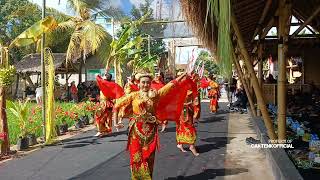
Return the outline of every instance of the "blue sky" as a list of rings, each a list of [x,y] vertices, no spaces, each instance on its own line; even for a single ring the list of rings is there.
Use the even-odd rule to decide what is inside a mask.
[[[130,9],[131,10],[133,5],[137,5],[137,6],[144,1],[136,0],[108,0],[110,1],[110,5],[114,7],[117,7],[123,10],[126,14],[130,13]],[[47,6],[50,7],[54,8],[58,10],[71,15],[73,12],[68,9],[67,4],[67,0],[60,0],[60,4],[59,5],[59,0],[47,0],[46,3]],[[42,6],[42,1],[44,0],[29,0],[29,1],[37,4],[41,6]]]

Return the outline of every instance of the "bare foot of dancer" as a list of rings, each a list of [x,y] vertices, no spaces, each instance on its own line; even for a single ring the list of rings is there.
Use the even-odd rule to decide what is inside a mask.
[[[119,128],[120,129],[124,128],[124,126],[122,122],[121,122],[116,125],[115,126],[117,132],[119,132]]]
[[[164,132],[166,128],[166,125],[164,124],[162,124],[162,128],[160,132]]]
[[[183,152],[187,152],[186,149],[185,151],[182,145],[183,144],[178,144],[177,147],[179,149]]]
[[[199,156],[199,154],[196,149],[194,145],[192,145],[189,147],[190,151],[195,155],[193,156]]]
[[[98,133],[93,136],[98,137],[103,133],[97,132]]]

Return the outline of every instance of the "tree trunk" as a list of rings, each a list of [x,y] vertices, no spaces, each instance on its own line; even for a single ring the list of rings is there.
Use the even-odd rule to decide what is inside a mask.
[[[83,60],[81,60],[79,70],[79,85],[82,81],[82,70],[83,64]]]
[[[0,153],[1,155],[8,154],[10,150],[9,138],[8,127],[7,121],[6,108],[6,104],[5,89],[4,87],[0,87],[0,133],[3,137],[3,141],[4,142],[0,143]]]
[[[17,75],[16,84],[15,85],[15,89],[13,97],[16,98],[17,98],[17,95],[19,86],[19,82],[20,78],[18,73]]]
[[[277,139],[273,126],[273,123],[269,115],[264,98],[256,76],[253,67],[252,63],[251,63],[249,54],[245,46],[242,35],[240,31],[234,15],[232,15],[231,20],[232,26],[237,37],[237,41],[242,54],[244,58],[244,61],[253,83],[254,92],[255,92],[258,103],[259,106],[261,111],[264,122],[265,125],[268,131],[268,135],[270,139],[274,140]]]

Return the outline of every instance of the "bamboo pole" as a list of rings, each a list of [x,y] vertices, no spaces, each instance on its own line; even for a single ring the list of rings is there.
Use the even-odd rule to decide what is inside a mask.
[[[263,45],[261,44],[259,44],[258,53],[258,60],[259,58],[258,67],[258,78],[259,84],[261,89],[263,89],[263,56],[262,58],[263,52]],[[261,116],[261,112],[258,106],[257,108],[257,116]]]
[[[286,76],[286,54],[288,46],[287,44],[289,35],[290,23],[291,8],[291,4],[289,1],[289,3],[285,0],[280,0],[279,3],[279,25],[278,32],[279,30],[278,59],[278,72],[279,70],[278,79],[277,92],[278,112],[277,116],[278,124],[278,139],[281,140],[285,140],[286,138],[286,81],[287,83]]]
[[[237,59],[234,51],[232,51],[233,55],[233,59],[235,66],[236,64],[236,69],[238,74],[240,78],[241,83],[242,83],[248,98],[249,103],[251,110],[251,111],[253,114],[253,116],[257,116],[256,115],[254,104],[251,93],[249,91],[248,86],[245,80],[244,81],[244,76],[239,63]]]
[[[268,0],[266,3],[261,16],[259,20],[258,24],[256,28],[253,36],[251,42],[253,42],[255,37],[257,36],[262,29],[263,27],[262,25],[266,16],[267,16],[267,14],[271,6],[272,2],[272,0]]]
[[[234,15],[232,15],[231,18],[231,23],[235,33],[237,37],[238,46],[239,46],[242,56],[243,54],[245,64],[250,75],[253,81],[253,85],[254,91],[256,95],[259,107],[260,107],[263,119],[268,132],[269,138],[273,140],[275,140],[277,137],[274,131],[273,124],[267,110],[264,98],[260,87],[257,79],[254,72],[253,66],[250,60],[250,57],[244,43],[243,38],[240,31],[236,21],[236,19]]]

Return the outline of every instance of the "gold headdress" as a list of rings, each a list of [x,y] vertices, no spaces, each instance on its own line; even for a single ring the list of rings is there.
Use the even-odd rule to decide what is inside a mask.
[[[177,73],[177,76],[181,76],[184,72],[180,71]]]
[[[153,76],[149,71],[143,70],[139,71],[138,72],[135,76],[136,79],[139,80],[143,77],[150,77],[148,78],[153,79]]]

